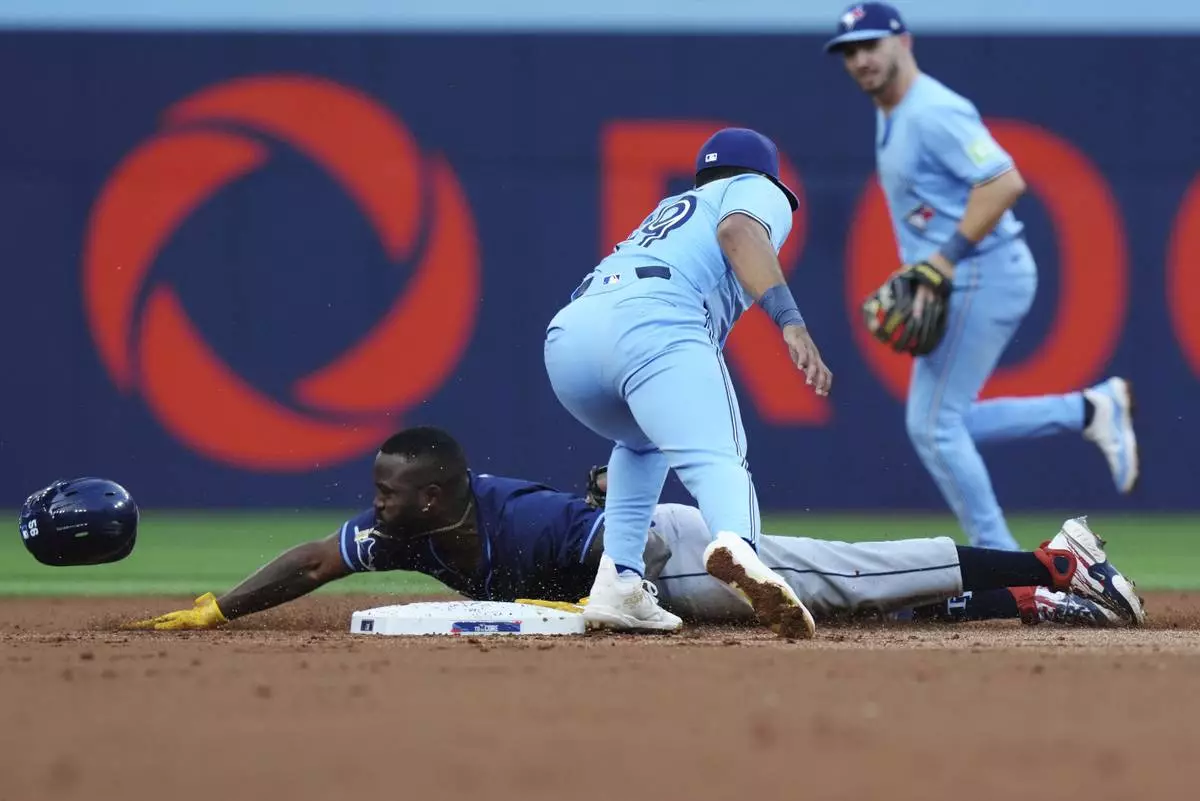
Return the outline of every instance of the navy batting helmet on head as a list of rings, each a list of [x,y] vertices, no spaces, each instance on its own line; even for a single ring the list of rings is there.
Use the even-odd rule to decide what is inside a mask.
[[[115,482],[100,478],[87,477],[64,481],[58,481],[30,495],[24,503],[19,520],[19,528],[25,546],[40,563],[53,566],[94,565],[119,561],[129,555],[134,548],[140,513],[137,505],[127,490]]]
[[[706,141],[697,154],[696,167],[697,174],[707,169],[726,167],[737,167],[762,174],[774,182],[786,196],[793,211],[798,210],[797,196],[780,179],[778,148],[769,138],[755,131],[744,128],[725,128],[718,131]]]

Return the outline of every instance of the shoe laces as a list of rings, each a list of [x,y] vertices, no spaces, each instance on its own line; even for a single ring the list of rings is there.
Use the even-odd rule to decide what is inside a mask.
[[[1097,615],[1097,610],[1092,602],[1066,592],[1061,599],[1047,600],[1044,610],[1043,619],[1051,622],[1066,623],[1083,620],[1094,621]]]
[[[651,596],[654,602],[657,603],[658,597],[658,593],[657,586],[649,580],[644,578],[640,578],[640,586],[641,590]],[[627,586],[632,587],[632,581]]]

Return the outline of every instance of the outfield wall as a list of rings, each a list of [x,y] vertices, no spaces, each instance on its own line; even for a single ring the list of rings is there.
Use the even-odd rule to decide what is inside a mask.
[[[0,506],[59,476],[96,472],[124,481],[144,503],[162,506],[313,506],[357,504],[371,489],[365,475],[375,444],[396,426],[436,422],[460,434],[478,468],[575,486],[606,449],[556,405],[541,364],[541,331],[585,271],[635,224],[660,194],[685,182],[694,147],[718,124],[752,125],[775,138],[804,201],[785,258],[791,285],[837,378],[833,397],[818,402],[790,372],[773,332],[756,311],[738,329],[728,355],[741,398],[761,501],[772,509],[942,508],[935,490],[916,460],[903,428],[904,364],[861,336],[854,306],[868,287],[894,267],[895,251],[872,184],[872,109],[820,47],[824,35],[600,33],[137,31],[85,30],[0,31],[0,253],[7,302],[0,337],[9,377],[0,440]],[[975,100],[1017,158],[1033,190],[1018,206],[1041,269],[1039,296],[988,394],[1060,392],[1116,372],[1132,377],[1139,396],[1146,481],[1138,498],[1117,499],[1099,453],[1075,437],[987,448],[1001,500],[1010,508],[1196,509],[1200,341],[1200,112],[1191,83],[1200,62],[1194,38],[1032,35],[930,36],[918,39],[920,64]]]

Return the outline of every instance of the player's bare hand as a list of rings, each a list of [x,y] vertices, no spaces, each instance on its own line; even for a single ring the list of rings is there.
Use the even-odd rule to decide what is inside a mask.
[[[193,608],[169,613],[154,618],[123,624],[120,628],[124,630],[153,630],[160,631],[179,630],[212,629],[228,622],[216,603],[216,597],[211,593],[206,593],[195,600]]]
[[[828,395],[832,384],[832,373],[822,360],[818,350],[806,327],[788,325],[783,330],[783,338],[789,350],[790,357],[798,369],[805,373],[806,383],[814,388],[817,394],[823,396]]]
[[[937,291],[928,283],[923,282],[918,284],[914,297],[912,314],[915,320],[921,321],[924,310],[937,298]],[[924,264],[934,267],[948,284],[953,283],[954,273],[954,266],[939,254],[934,253]]]
[[[914,320],[920,321],[924,311],[930,302],[934,300],[935,294],[931,288],[921,285],[917,287],[914,298],[912,314]]]

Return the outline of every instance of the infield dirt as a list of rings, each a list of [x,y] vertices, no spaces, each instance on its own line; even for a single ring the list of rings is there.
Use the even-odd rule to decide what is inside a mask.
[[[817,640],[788,642],[753,628],[700,627],[672,637],[388,638],[347,634],[351,611],[398,601],[382,596],[316,596],[209,633],[117,632],[119,622],[190,606],[191,598],[0,599],[0,801],[99,799],[174,801],[354,801],[470,799],[485,801],[606,801],[653,796],[663,801],[713,799],[922,799],[1200,799],[1200,594],[1150,593],[1147,629],[1102,631],[1011,623],[928,625],[866,623],[819,626]]]

